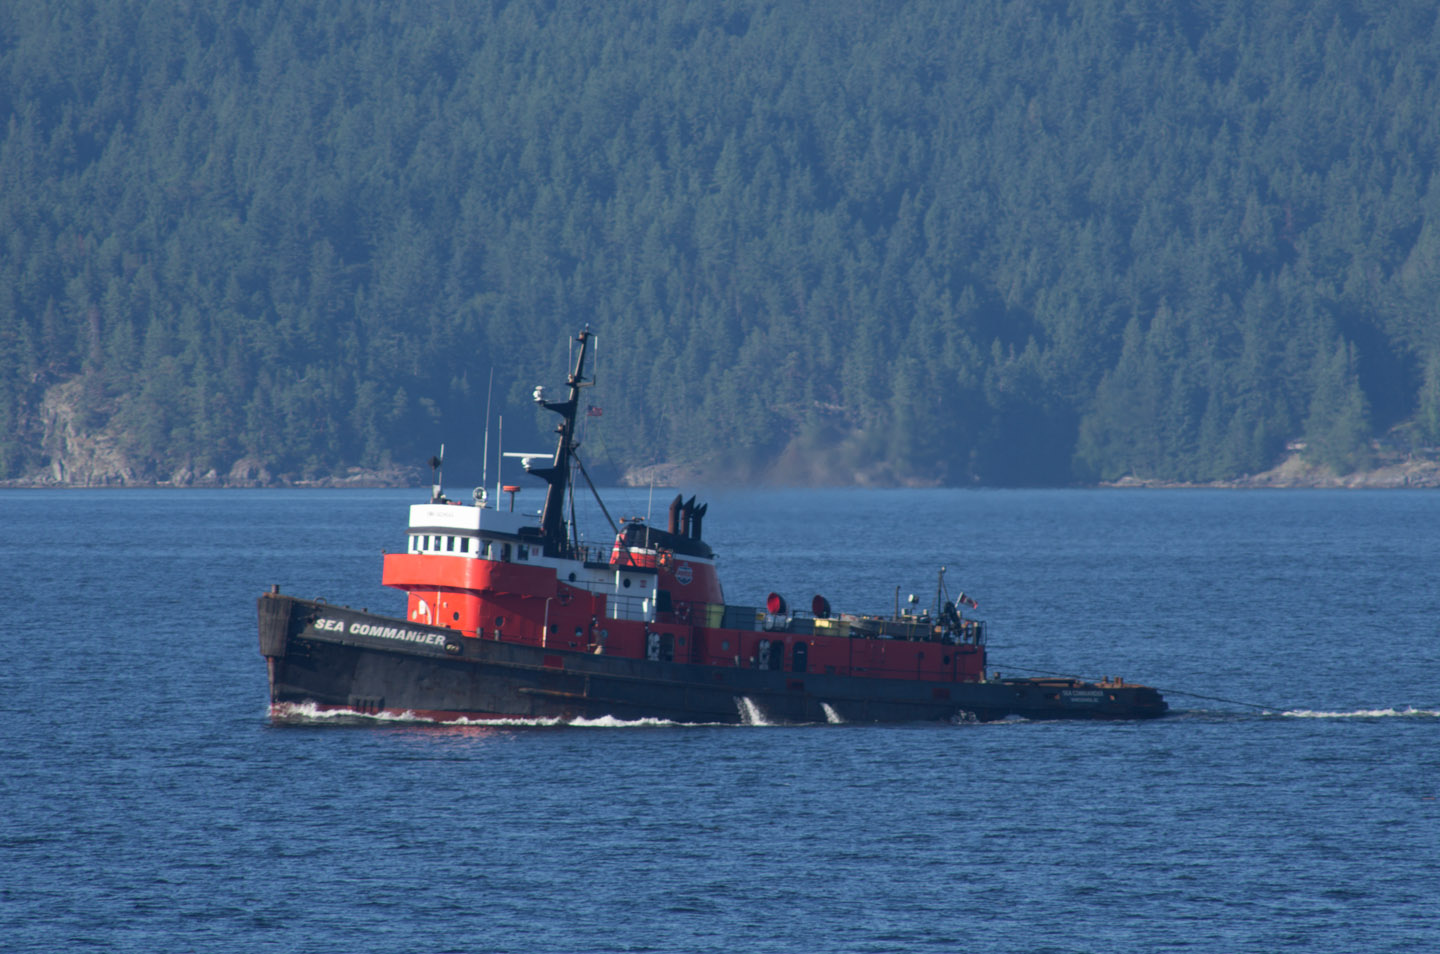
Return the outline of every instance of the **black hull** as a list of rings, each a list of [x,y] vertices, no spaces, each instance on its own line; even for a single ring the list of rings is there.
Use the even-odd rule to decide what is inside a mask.
[[[1110,686],[1067,680],[1004,680],[976,683],[885,679],[721,667],[631,659],[463,637],[457,632],[269,593],[259,599],[261,653],[268,659],[271,707],[290,705],[436,719],[631,720],[656,719],[683,723],[989,721],[1015,716],[1033,719],[1136,719],[1165,715],[1168,706],[1154,689],[1138,686]]]

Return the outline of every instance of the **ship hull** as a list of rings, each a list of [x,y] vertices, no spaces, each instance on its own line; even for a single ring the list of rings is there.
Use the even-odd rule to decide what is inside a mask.
[[[368,715],[405,715],[438,721],[504,719],[575,721],[611,718],[624,721],[653,719],[684,723],[986,721],[1015,717],[1046,719],[1134,719],[1164,715],[1168,707],[1156,691],[1147,687],[1082,683],[1077,680],[995,680],[984,682],[941,682],[775,671],[625,658],[461,636],[460,632],[277,594],[266,594],[259,599],[261,653],[267,658],[272,712],[298,706]]]

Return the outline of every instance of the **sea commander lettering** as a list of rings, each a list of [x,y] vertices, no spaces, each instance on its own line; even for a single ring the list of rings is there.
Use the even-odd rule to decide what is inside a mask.
[[[342,620],[327,618],[320,618],[315,621],[314,628],[318,630],[342,632],[349,634],[384,638],[416,643],[424,645],[439,645],[445,641],[445,635],[386,626],[358,623],[347,624]]]

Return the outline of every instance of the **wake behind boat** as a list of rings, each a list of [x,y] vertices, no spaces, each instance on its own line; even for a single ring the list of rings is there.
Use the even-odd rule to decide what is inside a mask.
[[[634,518],[612,526],[614,541],[602,549],[582,542],[569,501],[577,475],[590,481],[576,453],[576,424],[592,333],[582,330],[565,400],[550,402],[537,387],[536,402],[560,416],[556,449],[543,468],[526,456],[526,471],[546,482],[545,504],[537,517],[514,509],[518,485],[503,486],[493,502],[477,487],[472,505],[448,500],[442,492],[438,459],[431,500],[410,506],[406,551],[384,555],[382,584],[407,592],[406,617],[388,617],[270,591],[259,598],[259,647],[267,662],[272,713],[293,707],[450,721],[461,719],[658,719],[684,723],[962,721],[1006,718],[1146,718],[1164,715],[1169,706],[1155,689],[1118,680],[987,677],[984,622],[964,615],[976,605],[962,593],[949,600],[941,570],[934,608],[881,615],[836,613],[824,597],[814,596],[808,611],[793,609],[781,595],[771,592],[762,607],[726,603],[713,552],[701,535],[708,505],[676,496],[664,530]]]

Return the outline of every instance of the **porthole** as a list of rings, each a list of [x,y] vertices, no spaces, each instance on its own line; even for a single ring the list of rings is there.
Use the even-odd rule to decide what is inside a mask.
[[[495,626],[498,628],[503,627],[505,620],[503,616],[496,616],[495,619]]]

